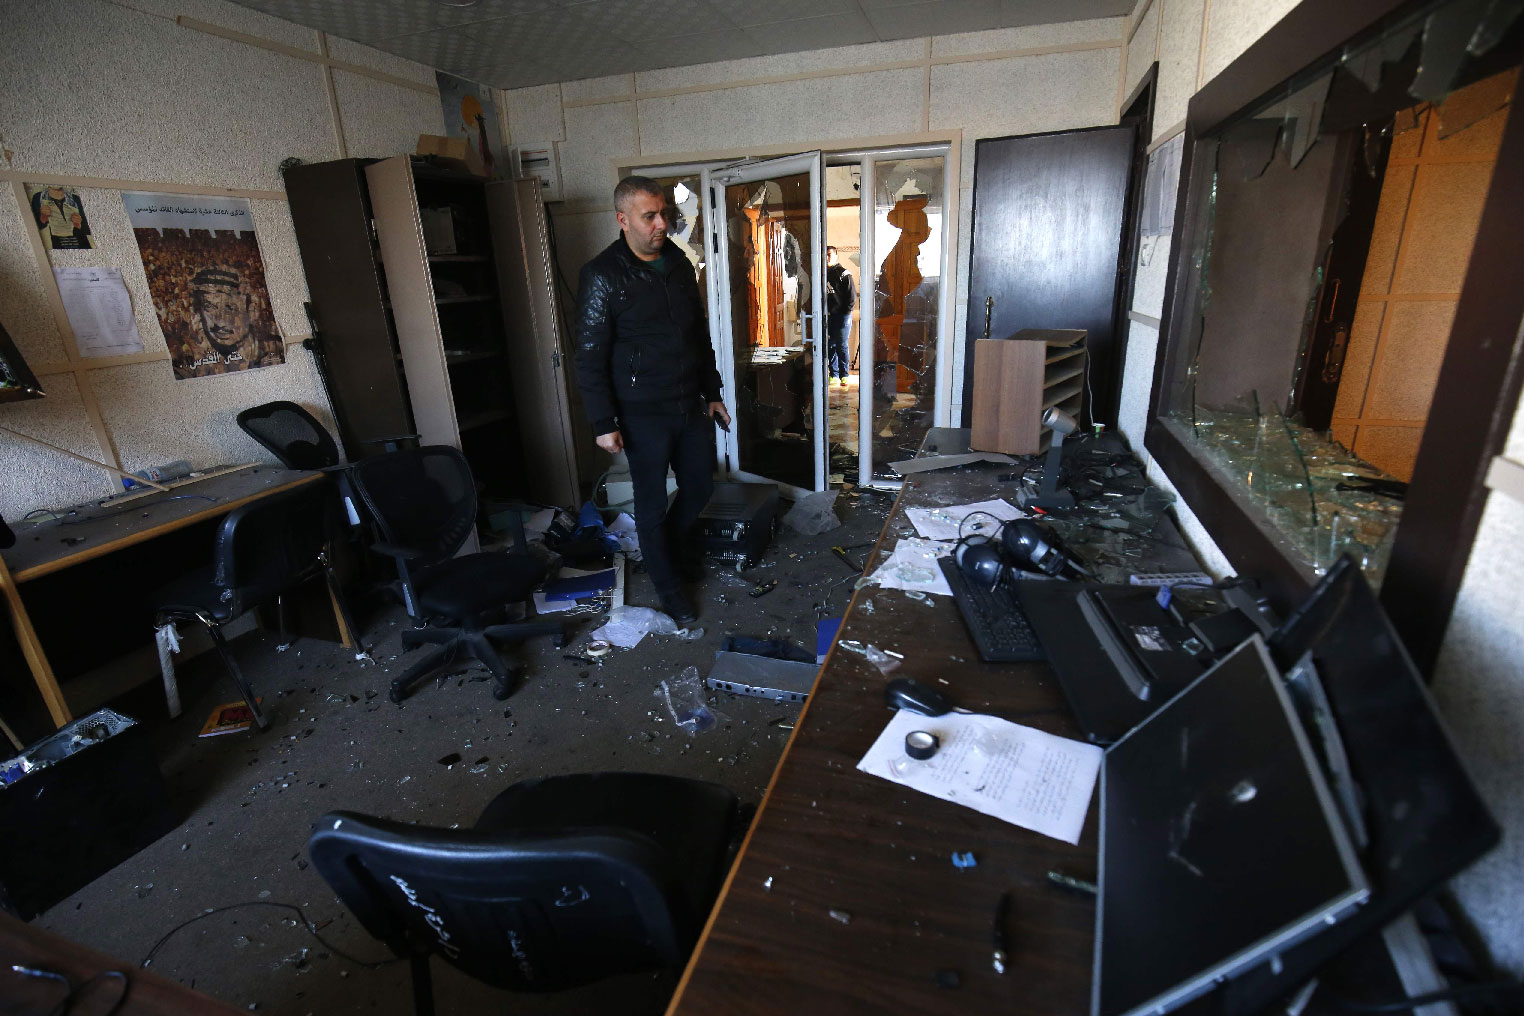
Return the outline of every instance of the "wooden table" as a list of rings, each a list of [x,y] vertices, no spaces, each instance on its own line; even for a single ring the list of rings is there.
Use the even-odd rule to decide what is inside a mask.
[[[844,651],[837,642],[821,671],[734,868],[669,1008],[669,1014],[824,1013],[960,1013],[1083,1014],[1089,1007],[1095,899],[1051,885],[1046,874],[1054,870],[1093,882],[1097,868],[1097,819],[1094,799],[1077,847],[856,771],[857,764],[891,717],[881,693],[887,678],[861,656]],[[1082,736],[1046,663],[983,664],[950,597],[914,601],[901,592],[869,586],[855,593],[839,635],[903,653],[905,662],[895,672],[937,685],[960,705],[1070,738]],[[1015,493],[996,479],[1012,467],[977,466],[923,474],[906,483],[869,562],[870,571],[910,529],[905,508],[967,503]],[[1196,568],[1166,519],[1167,539],[1139,542],[1162,571]],[[1010,890],[1007,973],[992,969],[993,929],[998,900]],[[973,852],[978,866],[959,870],[950,859],[953,852]]]
[[[50,1012],[66,997],[69,988],[53,979],[14,972],[13,965],[63,975],[77,987],[104,971],[119,971],[127,977],[125,998],[118,1012],[124,1016],[218,1016],[243,1012],[193,989],[99,953],[0,912],[0,1014],[36,1014]],[[124,990],[122,979],[102,977],[80,991],[74,1012],[105,1012]]]
[[[74,718],[29,616],[20,586],[27,582],[226,513],[250,501],[319,481],[322,473],[290,470],[273,466],[252,466],[177,487],[169,494],[156,493],[115,503],[81,509],[64,525],[53,519],[16,524],[17,544],[0,555],[0,587],[18,639],[37,686],[56,725],[61,727]]]

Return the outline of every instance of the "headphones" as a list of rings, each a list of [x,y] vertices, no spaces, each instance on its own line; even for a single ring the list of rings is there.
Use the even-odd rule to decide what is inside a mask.
[[[993,589],[1010,570],[1018,569],[1055,577],[1066,571],[1082,575],[1086,572],[1064,552],[1057,537],[1046,527],[1031,519],[1016,519],[1005,523],[994,538],[981,534],[960,538],[954,552],[954,559],[965,576],[983,587]]]

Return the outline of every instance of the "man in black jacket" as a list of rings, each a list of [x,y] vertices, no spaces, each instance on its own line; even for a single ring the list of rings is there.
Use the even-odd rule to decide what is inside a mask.
[[[633,487],[635,516],[643,560],[665,610],[684,628],[698,618],[694,606],[682,589],[683,578],[696,578],[700,560],[689,531],[712,493],[715,462],[714,419],[727,429],[731,419],[720,397],[721,386],[694,269],[681,250],[667,238],[667,202],[661,185],[649,178],[634,176],[621,180],[613,195],[622,236],[583,267],[580,274],[576,358],[578,385],[599,446],[610,454],[626,452]],[[679,494],[668,511],[666,481],[669,465],[676,474]]]

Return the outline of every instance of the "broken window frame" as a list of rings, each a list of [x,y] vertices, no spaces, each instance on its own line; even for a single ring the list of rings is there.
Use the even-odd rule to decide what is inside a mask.
[[[1517,88],[1428,419],[1440,425],[1426,427],[1380,596],[1420,669],[1431,672],[1458,590],[1488,492],[1483,479],[1490,459],[1502,450],[1520,395],[1524,291],[1516,268],[1524,259],[1516,224],[1524,214],[1524,117]],[[1308,0],[1293,10],[1191,99],[1185,127],[1181,184],[1160,333],[1163,338],[1155,366],[1145,444],[1236,570],[1263,580],[1270,603],[1284,612],[1304,597],[1315,576],[1309,562],[1298,558],[1264,514],[1234,490],[1234,481],[1199,452],[1171,397],[1178,378],[1192,358],[1200,267],[1195,242],[1210,211],[1216,133],[1312,79],[1346,53],[1377,37],[1383,30],[1428,10],[1470,8],[1490,14],[1495,5],[1459,0],[1446,4],[1401,3],[1396,0],[1352,0],[1337,4]]]

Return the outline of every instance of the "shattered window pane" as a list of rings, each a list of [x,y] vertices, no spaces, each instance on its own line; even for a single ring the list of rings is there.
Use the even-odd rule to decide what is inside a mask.
[[[1270,97],[1194,142],[1191,202],[1196,209],[1178,308],[1176,367],[1166,381],[1166,423],[1313,574],[1323,572],[1341,552],[1350,551],[1375,585],[1382,577],[1412,472],[1517,78],[1524,5],[1516,0],[1457,0],[1417,12],[1365,42],[1293,77]]]
[[[888,462],[913,456],[934,419],[939,294],[943,256],[944,156],[878,161],[874,169],[874,238],[875,266],[872,291],[862,294],[863,330],[871,329],[874,344],[872,378],[861,378],[861,389],[871,401],[872,455],[876,470]]]

